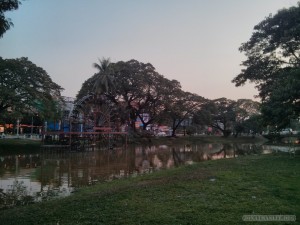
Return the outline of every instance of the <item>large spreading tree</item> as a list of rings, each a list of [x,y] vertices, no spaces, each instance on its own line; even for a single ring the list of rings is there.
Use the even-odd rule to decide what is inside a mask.
[[[173,94],[166,97],[165,105],[166,107],[165,111],[165,115],[169,118],[171,126],[172,132],[171,136],[176,136],[176,132],[179,127],[184,127],[184,136],[185,134],[185,128],[186,126],[190,126],[192,122],[192,120],[195,116],[196,112],[197,112],[206,106],[207,100],[200,96],[199,95],[188,92],[186,92],[180,89],[173,89],[171,93]]]
[[[83,83],[82,87],[77,96],[77,101],[90,93],[103,95],[112,102],[115,103],[116,108],[118,108],[120,118],[123,123],[129,119],[131,127],[135,130],[135,123],[138,119],[142,122],[144,130],[150,124],[158,120],[159,117],[164,109],[163,104],[164,97],[174,84],[176,86],[177,83],[172,82],[160,75],[150,63],[143,63],[136,60],[130,60],[126,62],[122,61],[111,63],[107,59],[103,59],[93,65],[99,71]]]
[[[40,117],[49,118],[53,117],[60,107],[61,99],[60,93],[63,89],[59,85],[52,81],[52,80],[45,70],[28,60],[28,58],[4,59],[0,57],[0,116],[5,115],[9,111],[21,114],[28,113],[39,114]]]
[[[239,50],[245,53],[247,59],[242,62],[243,69],[240,74],[235,77],[232,81],[238,86],[244,85],[248,81],[255,83],[259,92],[259,96],[262,100],[262,111],[264,120],[266,124],[281,127],[286,126],[292,118],[299,118],[300,114],[300,1],[296,6],[280,10],[274,15],[270,15],[254,27],[254,32],[248,42],[242,44]]]
[[[236,102],[233,100],[228,99],[224,98],[220,98],[218,99],[213,100],[206,102],[206,103],[199,112],[198,117],[200,116],[202,122],[218,130],[222,133],[224,137],[227,137],[232,133],[233,129],[236,119]]]
[[[192,114],[203,101],[202,97],[181,90],[181,86],[179,82],[175,80],[169,80],[157,72],[154,66],[149,63],[143,63],[136,60],[122,61],[111,63],[103,58],[99,64],[93,64],[99,71],[83,83],[82,87],[77,96],[77,101],[79,101],[91,92],[95,94],[101,94],[114,103],[119,112],[119,116],[122,123],[128,122],[134,131],[135,129],[135,122],[140,121],[144,130],[151,124],[158,124],[168,122],[173,123],[173,135],[183,121],[192,116]]]

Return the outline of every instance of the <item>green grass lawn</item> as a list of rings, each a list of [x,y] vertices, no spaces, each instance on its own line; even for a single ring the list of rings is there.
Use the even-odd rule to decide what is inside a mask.
[[[133,178],[117,180],[82,189],[69,197],[0,211],[0,218],[1,224],[61,224],[106,224],[193,224],[299,224],[300,214],[300,155],[293,156],[286,154],[276,154],[274,155],[262,155],[246,156],[237,158],[203,162],[191,165],[158,172]],[[241,219],[243,215],[296,215],[298,222],[245,222]]]

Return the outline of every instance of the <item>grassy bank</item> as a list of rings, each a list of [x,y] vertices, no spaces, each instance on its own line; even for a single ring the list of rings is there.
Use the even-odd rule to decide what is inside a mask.
[[[1,224],[73,224],[170,224],[258,224],[254,222],[242,222],[242,216],[251,214],[256,215],[297,215],[298,222],[272,222],[267,224],[299,224],[300,212],[300,155],[295,156],[276,154],[274,155],[258,155],[204,162],[183,167],[158,172],[148,175],[105,183],[82,189],[73,195],[67,198],[0,211],[0,218]]]

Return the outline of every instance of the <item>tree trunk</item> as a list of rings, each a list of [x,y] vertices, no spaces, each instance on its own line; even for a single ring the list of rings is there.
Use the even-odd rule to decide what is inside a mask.
[[[223,134],[223,135],[226,139],[231,133],[231,130],[229,130],[225,129],[227,130],[222,130]]]

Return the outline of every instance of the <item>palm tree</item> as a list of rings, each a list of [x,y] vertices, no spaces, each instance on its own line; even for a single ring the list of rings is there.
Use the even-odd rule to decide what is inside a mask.
[[[113,71],[111,63],[109,58],[105,58],[99,59],[98,57],[99,63],[94,63],[93,66],[94,68],[98,69],[98,73],[96,75],[96,80],[94,85],[94,89],[96,93],[100,94],[109,92],[110,91],[114,88],[114,82]]]

